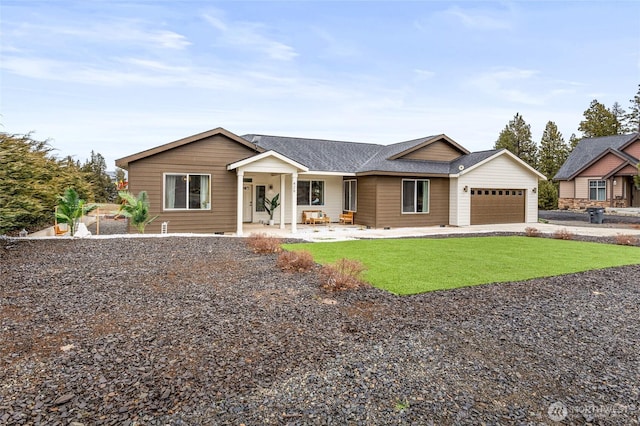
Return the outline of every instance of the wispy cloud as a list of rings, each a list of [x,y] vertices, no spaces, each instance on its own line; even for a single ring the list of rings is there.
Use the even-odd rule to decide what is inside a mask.
[[[435,76],[437,74],[434,72],[429,70],[419,69],[413,69],[414,73],[419,80],[426,80],[431,78]]]
[[[531,80],[539,74],[539,71],[535,70],[512,68],[506,68],[489,71],[481,74],[471,80],[471,85],[483,92],[495,98],[499,98],[507,101],[531,105],[539,105],[544,103],[544,99],[539,92],[528,92],[522,89],[528,87],[532,84]]]
[[[465,27],[472,29],[483,30],[507,30],[513,28],[513,17],[510,11],[491,10],[481,9],[464,9],[458,6],[453,6],[446,10],[443,14],[453,17]]]
[[[225,16],[222,12],[213,10],[203,14],[202,18],[221,34],[220,41],[232,47],[238,47],[261,52],[266,56],[272,59],[283,61],[289,61],[295,58],[298,54],[293,47],[267,36],[264,33],[268,32],[264,25],[259,23],[238,21],[225,22]]]

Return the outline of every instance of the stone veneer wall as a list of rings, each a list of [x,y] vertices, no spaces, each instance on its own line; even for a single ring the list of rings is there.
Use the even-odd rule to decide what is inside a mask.
[[[585,209],[588,207],[611,207],[611,200],[599,201],[595,201],[587,199],[581,198],[560,198],[558,201],[558,208],[562,210],[580,210]],[[624,199],[613,199],[613,207],[620,208],[624,208],[629,207],[628,200]]]

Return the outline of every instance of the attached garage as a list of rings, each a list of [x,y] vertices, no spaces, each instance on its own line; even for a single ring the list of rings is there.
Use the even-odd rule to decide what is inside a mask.
[[[472,188],[470,192],[470,224],[474,225],[508,223],[520,223],[525,222],[525,215],[526,207],[525,198],[526,190],[520,189]]]

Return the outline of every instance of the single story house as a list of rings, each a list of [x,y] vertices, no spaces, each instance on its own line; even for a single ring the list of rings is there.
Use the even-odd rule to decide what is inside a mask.
[[[582,139],[574,149],[552,180],[559,181],[559,209],[583,209],[587,207],[640,207],[640,190],[634,186],[633,176],[638,174],[638,165],[640,161],[640,133],[619,135]]]
[[[161,217],[148,227],[149,232],[161,232],[161,222],[169,222],[170,232],[221,233],[233,232],[242,236],[243,224],[265,222],[269,219],[263,201],[279,194],[282,205],[276,210],[275,222],[281,229],[288,223],[294,233],[304,211],[321,210],[334,223],[345,210],[353,212],[354,224],[375,228],[437,226],[442,225],[465,226],[473,224],[537,222],[537,182],[543,175],[506,150],[492,150],[472,153],[444,134],[387,145],[249,134],[240,136],[219,127],[119,159],[115,165],[128,170],[129,190],[135,194],[144,190],[149,194],[151,214]]]

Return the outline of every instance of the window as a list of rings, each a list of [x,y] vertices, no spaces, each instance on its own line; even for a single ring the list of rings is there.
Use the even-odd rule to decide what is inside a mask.
[[[602,201],[606,200],[606,180],[589,180],[589,199],[591,200]]]
[[[256,197],[255,204],[256,208],[255,211],[258,212],[263,212],[266,210],[264,204],[266,193],[266,189],[265,185],[257,185],[256,188]]]
[[[345,180],[343,183],[344,193],[343,210],[352,211],[357,211],[357,180]]]
[[[429,213],[429,180],[421,180],[417,179],[413,180],[403,179],[402,184],[402,213]]]
[[[303,180],[299,180],[297,187],[297,205],[324,205],[324,181],[317,181],[313,180],[309,181]]]
[[[165,180],[164,209],[206,210],[210,209],[210,175],[190,174],[165,174]]]

